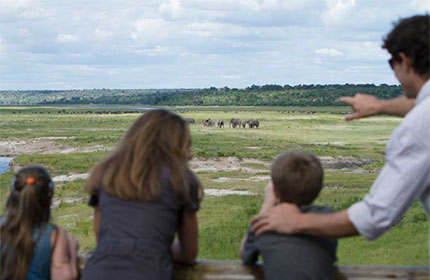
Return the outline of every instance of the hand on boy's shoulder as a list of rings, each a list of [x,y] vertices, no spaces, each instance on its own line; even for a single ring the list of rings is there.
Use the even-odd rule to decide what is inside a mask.
[[[258,236],[266,232],[271,231],[275,231],[279,233],[286,234],[295,234],[298,222],[302,213],[300,209],[295,204],[287,203],[282,203],[264,212],[253,217],[251,221],[252,225],[251,230]]]
[[[311,213],[326,214],[335,213],[336,211],[332,208],[327,206],[311,205],[303,205],[305,206],[300,206],[300,211],[303,213]]]

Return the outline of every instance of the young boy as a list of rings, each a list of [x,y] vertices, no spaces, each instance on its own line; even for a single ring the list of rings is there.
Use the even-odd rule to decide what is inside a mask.
[[[309,279],[334,279],[334,264],[336,260],[336,251],[337,243],[336,239],[325,238],[301,235],[286,235],[270,232],[257,237],[249,228],[247,235],[242,241],[240,252],[241,257],[245,264],[254,264],[261,253],[264,263],[265,279],[290,279],[294,280]],[[302,212],[331,213],[335,211],[330,208],[310,205],[318,195],[322,187],[323,177],[323,172],[321,164],[315,156],[309,153],[301,151],[294,151],[281,154],[274,160],[271,170],[271,177],[272,181],[266,188],[265,200],[260,213],[264,211],[278,203],[287,202],[296,204]]]

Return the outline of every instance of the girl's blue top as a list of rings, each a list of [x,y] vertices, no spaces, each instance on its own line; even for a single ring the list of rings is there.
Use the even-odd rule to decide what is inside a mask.
[[[29,280],[50,280],[51,256],[51,244],[50,240],[52,231],[55,227],[51,224],[45,224],[45,225],[33,231],[33,241],[36,242],[33,252],[33,256],[26,279]],[[0,217],[0,225],[6,220],[5,216]],[[2,243],[1,248],[2,254],[6,244],[3,244]]]

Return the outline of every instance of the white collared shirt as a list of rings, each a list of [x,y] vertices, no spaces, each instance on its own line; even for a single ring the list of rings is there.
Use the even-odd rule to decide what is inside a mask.
[[[351,206],[348,210],[348,217],[360,234],[368,239],[375,239],[381,235],[400,220],[407,210],[416,200],[420,199],[424,206],[426,213],[430,214],[430,79],[423,86],[418,93],[415,106],[405,117],[400,125],[394,130],[386,147],[386,163],[370,190],[363,200]]]

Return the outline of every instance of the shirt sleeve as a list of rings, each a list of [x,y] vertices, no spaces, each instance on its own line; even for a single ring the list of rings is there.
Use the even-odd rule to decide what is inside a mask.
[[[421,196],[425,193],[427,186],[426,180],[429,175],[430,169],[429,149],[410,126],[403,127],[399,126],[394,132],[387,145],[386,150],[386,161],[385,165],[371,188],[370,193],[365,196],[364,200],[353,205],[348,210],[348,214],[349,218],[360,234],[370,240],[379,237],[393,225],[399,221],[410,206]]]
[[[190,211],[198,211],[200,208],[200,184],[198,180],[194,174],[190,170],[189,175],[189,199],[185,205],[184,209]]]
[[[246,264],[254,264],[257,262],[260,252],[257,245],[257,238],[253,232],[251,231],[251,227],[249,227],[248,230],[242,256],[243,262]]]

